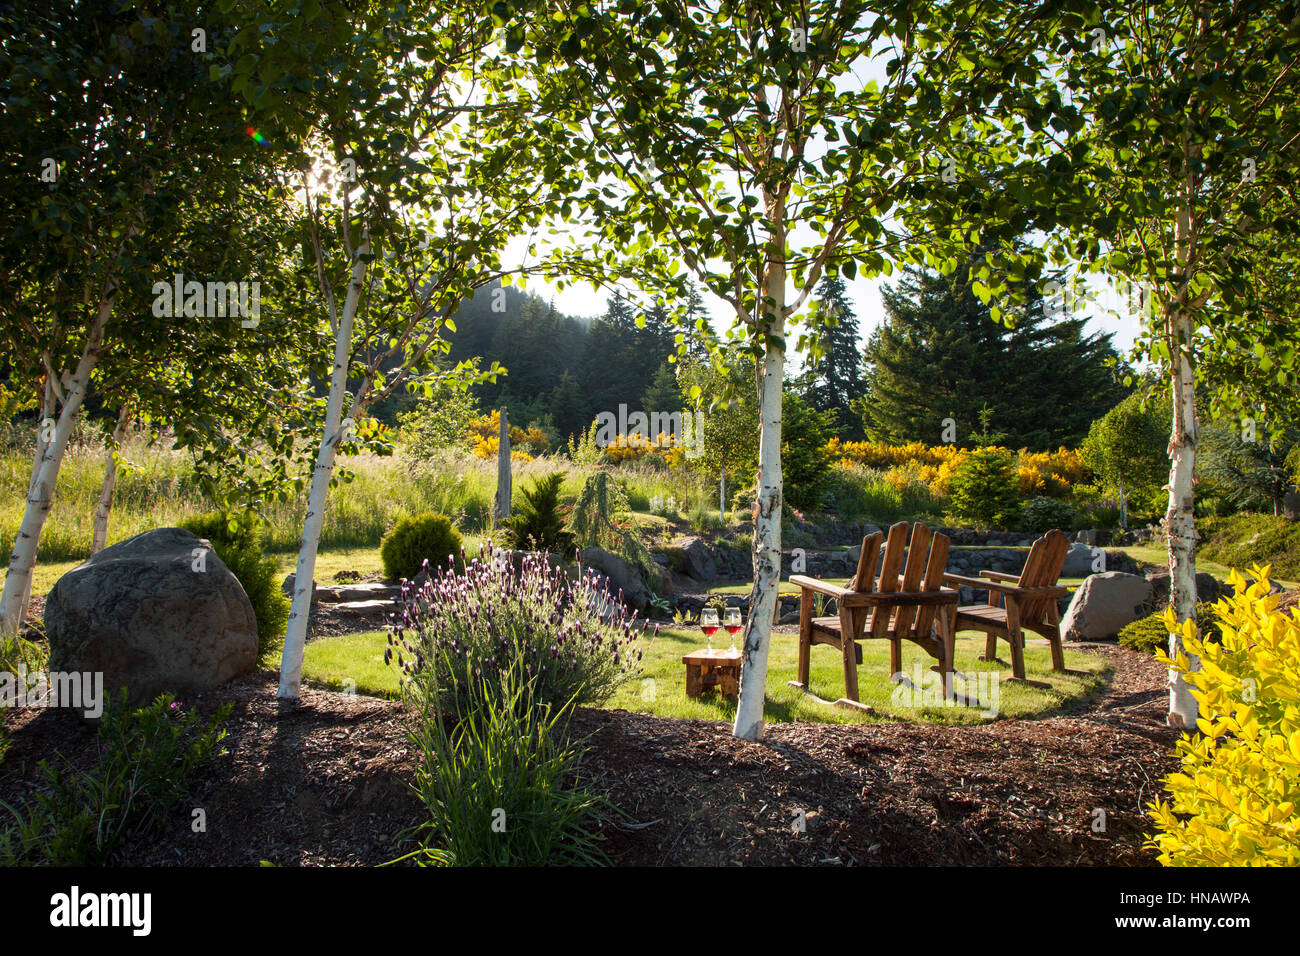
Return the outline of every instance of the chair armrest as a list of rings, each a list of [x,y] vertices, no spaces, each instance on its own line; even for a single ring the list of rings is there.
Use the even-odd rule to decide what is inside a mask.
[[[987,589],[990,582],[984,579],[945,573],[943,579],[943,584],[948,584],[963,585],[978,589]]]
[[[981,577],[1000,582],[1018,585],[1020,576],[991,570],[982,570],[978,573]]]
[[[937,605],[958,603],[959,596],[957,590],[943,588],[938,590],[928,591],[906,591],[861,593],[849,592],[842,599],[842,607],[890,607],[904,605]]]
[[[789,579],[789,583],[797,586],[804,590],[816,592],[840,600],[856,593],[849,589],[802,575],[792,575]]]
[[[1040,587],[1021,587],[983,578],[973,578],[957,575],[945,574],[944,582],[967,586],[980,590],[996,591],[1002,594],[1019,599],[1039,597],[1055,597],[1064,596],[1070,593],[1068,589],[1060,586]]]

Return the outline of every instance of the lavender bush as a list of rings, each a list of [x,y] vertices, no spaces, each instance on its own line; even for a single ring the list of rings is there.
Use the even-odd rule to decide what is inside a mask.
[[[587,568],[575,582],[564,568],[549,564],[542,555],[526,554],[518,571],[505,560],[492,561],[482,552],[479,558],[464,562],[464,573],[427,567],[428,578],[422,586],[403,584],[403,610],[391,629],[385,662],[401,667],[405,684],[438,688],[451,697],[482,682],[500,690],[511,666],[518,666],[533,688],[532,699],[557,706],[604,703],[621,684],[640,672],[641,651],[632,646],[646,625],[628,612],[606,581]],[[461,700],[442,700],[442,705],[462,714]]]

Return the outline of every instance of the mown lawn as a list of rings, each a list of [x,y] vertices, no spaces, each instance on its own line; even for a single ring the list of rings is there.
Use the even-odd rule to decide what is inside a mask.
[[[863,646],[864,663],[859,669],[860,699],[876,708],[876,716],[823,705],[785,683],[796,676],[797,636],[775,633],[769,661],[767,719],[774,722],[801,720],[848,723],[896,719],[942,724],[975,724],[996,717],[1027,717],[1048,713],[1068,701],[1098,691],[1110,666],[1093,655],[1067,651],[1066,667],[1086,672],[1083,676],[1052,673],[1047,645],[1031,643],[1026,652],[1027,677],[1051,683],[1051,690],[999,681],[994,692],[992,678],[980,681],[977,674],[1010,676],[1010,667],[976,660],[983,647],[983,636],[968,631],[957,638],[957,670],[972,677],[970,692],[978,695],[983,708],[938,705],[932,696],[915,700],[888,680],[888,641],[866,641]],[[731,720],[735,706],[712,691],[697,700],[685,697],[683,655],[706,645],[699,631],[667,629],[642,642],[644,672],[618,691],[607,707],[663,716]],[[309,681],[333,688],[355,688],[356,692],[389,697],[397,695],[396,669],[381,662],[387,639],[382,631],[320,639],[307,644],[304,674]],[[811,692],[830,701],[843,695],[843,675],[837,650],[818,645],[812,650]],[[933,661],[914,645],[904,645],[904,674],[925,689]],[[958,692],[967,686],[958,680]],[[726,647],[725,639],[714,646]]]

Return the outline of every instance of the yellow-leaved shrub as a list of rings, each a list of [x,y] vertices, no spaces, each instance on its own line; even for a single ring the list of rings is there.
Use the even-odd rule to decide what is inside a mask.
[[[916,482],[924,483],[935,497],[946,498],[950,493],[953,473],[970,454],[969,450],[946,444],[930,446],[915,442],[897,445],[875,442],[855,442],[832,438],[825,445],[824,452],[831,461],[845,465],[857,465],[884,471],[885,480],[900,489]],[[1025,498],[1037,496],[1067,497],[1075,485],[1084,481],[1090,474],[1074,450],[1061,447],[1055,452],[1002,449],[1015,455],[1020,495]]]
[[[1221,622],[1221,643],[1199,639],[1193,622],[1177,623],[1172,611],[1166,613],[1166,626],[1180,634],[1186,651],[1174,661],[1162,653],[1161,661],[1183,672],[1200,707],[1199,735],[1185,736],[1176,747],[1182,768],[1164,780],[1170,801],[1158,800],[1149,808],[1158,830],[1147,842],[1158,851],[1160,863],[1171,866],[1244,865],[1300,865],[1300,610],[1278,612],[1277,597],[1268,595],[1269,566],[1250,568],[1256,582],[1249,586],[1236,570],[1229,578],[1236,594],[1214,605]],[[1200,668],[1190,670],[1188,654],[1200,657]]]

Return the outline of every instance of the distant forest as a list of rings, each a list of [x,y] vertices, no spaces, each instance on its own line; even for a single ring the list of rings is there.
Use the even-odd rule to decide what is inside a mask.
[[[824,277],[810,306],[824,332],[819,358],[801,373],[792,368],[786,388],[823,416],[830,433],[851,440],[938,443],[945,420],[956,422],[959,443],[990,441],[1041,451],[1079,444],[1092,422],[1122,400],[1129,390],[1120,382],[1128,370],[1113,347],[1110,334],[1088,334],[1083,317],[1052,313],[1035,291],[1017,314],[1014,329],[996,323],[973,291],[968,269],[946,277],[925,270],[907,269],[883,293],[886,315],[862,344],[858,320],[841,278]],[[564,315],[538,295],[496,285],[483,289],[454,316],[456,331],[450,335],[450,362],[481,358],[481,368],[497,362],[508,371],[495,382],[474,387],[473,398],[483,413],[506,405],[512,425],[541,427],[557,449],[571,436],[584,432],[600,412],[617,413],[620,403],[631,411],[672,412],[685,407],[672,356],[677,333],[683,332],[690,356],[713,363],[694,329],[671,325],[664,304],[643,309],[620,297],[609,298],[604,315],[581,319]],[[389,425],[417,400],[403,393],[375,411]],[[691,320],[704,316],[702,300],[695,294],[685,308]],[[743,381],[753,369],[732,371]]]
[[[507,405],[511,422],[523,426],[537,424],[549,431],[557,444],[585,430],[600,411],[616,411],[622,402],[631,410],[674,411],[683,407],[669,355],[674,353],[676,329],[669,325],[664,307],[642,310],[622,298],[610,298],[605,313],[594,319],[565,316],[539,295],[496,285],[483,288],[453,316],[456,331],[449,336],[451,363],[483,356],[485,368],[495,361],[507,369],[507,374],[472,391],[484,412]],[[402,393],[377,410],[377,416],[388,423],[416,404],[414,398]],[[643,327],[637,325],[638,316],[645,318]]]

